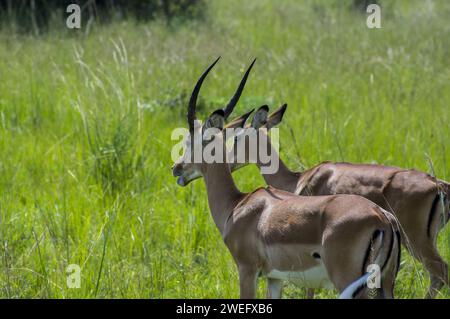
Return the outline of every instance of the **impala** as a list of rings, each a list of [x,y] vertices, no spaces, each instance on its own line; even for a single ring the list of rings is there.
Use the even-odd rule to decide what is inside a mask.
[[[450,219],[450,185],[446,182],[419,171],[379,165],[340,163],[325,162],[303,172],[295,172],[290,170],[281,160],[275,150],[272,149],[272,158],[278,162],[279,169],[273,174],[262,174],[268,185],[290,192],[301,195],[315,195],[352,194],[362,196],[372,201],[381,207],[395,214],[399,221],[402,228],[402,241],[413,256],[423,263],[430,275],[431,283],[426,297],[433,298],[442,286],[449,283],[448,266],[438,253],[436,242],[439,230]],[[285,104],[268,117],[268,106],[263,106],[258,109],[254,116],[251,124],[235,137],[235,145],[229,157],[234,157],[238,152],[248,154],[245,163],[231,163],[232,172],[250,162],[256,163],[260,167],[264,166],[257,156],[258,152],[253,152],[253,158],[249,157],[248,143],[244,141],[245,135],[249,138],[254,137],[263,135],[282,120],[287,105]],[[232,121],[234,127],[243,126],[249,114]],[[270,138],[266,135],[268,143],[270,149]],[[307,295],[312,296],[314,292],[310,291]]]
[[[209,207],[214,221],[238,268],[241,298],[256,298],[257,279],[260,275],[268,279],[267,297],[276,298],[281,297],[283,279],[296,281],[308,287],[334,287],[341,293],[345,290],[351,297],[360,298],[367,297],[369,293],[368,286],[357,284],[367,278],[368,265],[379,265],[381,288],[374,291],[377,297],[393,298],[393,288],[399,264],[400,250],[400,237],[393,215],[363,197],[353,195],[311,196],[300,196],[271,187],[258,189],[250,193],[241,193],[235,185],[227,159],[225,140],[222,129],[226,115],[223,109],[214,111],[202,125],[196,118],[196,105],[197,97],[204,79],[219,59],[206,69],[197,82],[190,98],[187,115],[189,130],[183,155],[173,165],[173,175],[178,178],[177,183],[184,187],[191,181],[193,176],[201,175],[205,182]],[[202,160],[196,163],[194,156],[195,149],[208,147],[213,142],[221,147],[216,154],[222,154],[221,160],[213,162]],[[351,292],[344,289],[351,286]]]

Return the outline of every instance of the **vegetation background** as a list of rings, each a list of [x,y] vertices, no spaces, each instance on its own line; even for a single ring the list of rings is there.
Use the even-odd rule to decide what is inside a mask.
[[[418,0],[378,1],[382,8],[382,29],[366,28],[367,13],[354,7],[352,1],[330,0],[275,1],[263,0],[217,0],[192,4],[193,15],[182,9],[167,16],[161,8],[144,18],[113,8],[91,11],[83,7],[83,27],[77,31],[65,27],[64,6],[42,20],[32,21],[28,11],[7,10],[8,1],[0,1],[0,294],[4,298],[188,298],[238,297],[238,283],[235,265],[210,217],[203,182],[199,180],[184,188],[179,188],[171,174],[171,131],[177,127],[184,127],[187,97],[202,70],[220,54],[223,59],[206,81],[201,93],[200,115],[205,116],[228,100],[252,58],[258,58],[235,116],[266,102],[274,108],[287,101],[289,107],[281,131],[281,156],[292,169],[308,168],[324,160],[376,163],[419,169],[450,180],[450,134],[450,2],[443,0]],[[428,285],[428,278],[422,267],[404,252],[396,290],[398,298],[422,298]],[[264,184],[255,167],[250,166],[234,174],[240,190],[250,191]],[[81,288],[68,289],[66,268],[70,263],[81,266]],[[440,234],[439,249],[445,259],[450,262],[450,226]],[[285,290],[285,298],[303,297],[304,290],[288,285]],[[336,292],[320,291],[318,298],[336,297]],[[444,288],[438,298],[450,298],[449,288]],[[265,282],[261,281],[259,295],[263,296]]]

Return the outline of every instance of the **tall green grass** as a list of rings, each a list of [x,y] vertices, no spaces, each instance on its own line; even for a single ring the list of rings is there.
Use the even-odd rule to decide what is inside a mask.
[[[382,29],[370,30],[365,25],[366,15],[352,9],[343,1],[231,1],[209,2],[207,19],[168,29],[163,22],[136,23],[132,20],[118,21],[106,26],[94,26],[88,34],[56,26],[38,37],[15,33],[5,27],[0,33],[0,296],[7,298],[107,298],[238,297],[237,270],[210,217],[203,182],[197,181],[185,189],[177,186],[170,170],[171,130],[185,126],[185,111],[188,95],[201,71],[219,54],[223,59],[206,81],[201,93],[200,116],[205,116],[224,103],[235,89],[246,67],[255,56],[258,60],[235,115],[266,102],[274,108],[286,102],[290,105],[281,128],[281,155],[292,169],[311,166],[325,160],[380,163],[429,171],[427,156],[432,159],[436,174],[441,178],[450,180],[450,80],[450,24],[448,20],[450,5],[447,1],[383,1]],[[395,293],[401,298],[423,297],[428,285],[428,278],[422,267],[405,253]],[[250,166],[234,174],[238,186],[245,192],[264,184],[256,169]],[[77,263],[82,268],[81,289],[69,289],[66,284],[66,266]],[[448,226],[439,237],[439,251],[450,262],[450,232]],[[286,297],[303,297],[303,291],[288,285]],[[318,297],[334,297],[336,293],[324,291]],[[440,298],[450,298],[449,289],[443,289]]]

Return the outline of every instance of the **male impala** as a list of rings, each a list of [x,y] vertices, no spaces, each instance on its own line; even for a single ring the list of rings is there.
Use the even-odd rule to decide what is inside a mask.
[[[276,151],[272,149],[272,158],[278,162],[279,168],[274,174],[262,174],[267,184],[274,187],[300,195],[317,195],[350,194],[360,195],[369,199],[383,208],[394,213],[402,226],[403,242],[410,251],[412,255],[422,262],[430,274],[431,282],[427,297],[432,299],[443,284],[449,284],[448,267],[439,254],[436,247],[436,242],[439,230],[450,218],[449,200],[450,196],[450,185],[425,173],[410,169],[404,169],[379,165],[336,163],[324,162],[302,173],[290,171],[277,155]],[[235,147],[229,156],[234,156],[238,152],[247,154],[246,163],[233,163],[231,169],[235,170],[250,162],[255,162],[259,167],[263,166],[259,158],[249,158],[248,143],[244,143],[244,137],[256,136],[257,129],[260,137],[264,133],[260,128],[270,129],[281,121],[287,105],[283,106],[268,117],[268,106],[263,106],[255,114],[251,125],[235,137]],[[232,127],[242,126],[246,119],[247,115],[234,121]],[[270,149],[270,138],[265,136],[268,140]]]
[[[299,196],[273,188],[260,188],[250,193],[243,193],[238,190],[233,180],[229,165],[226,160],[226,149],[222,132],[225,114],[224,110],[218,110],[212,113],[202,126],[196,119],[195,111],[197,97],[203,81],[213,66],[218,62],[218,58],[200,77],[192,93],[188,107],[188,116],[189,134],[185,140],[186,146],[183,156],[173,166],[173,175],[178,178],[177,183],[182,186],[187,185],[194,175],[201,174],[205,181],[209,206],[215,223],[238,267],[241,298],[256,298],[257,276],[265,276],[268,281],[267,297],[281,298],[282,280],[295,280],[308,287],[329,287],[333,285],[339,292],[343,292],[346,287],[366,277],[368,264],[378,265],[381,270],[381,287],[375,291],[378,297],[393,297],[394,282],[399,265],[400,247],[400,239],[393,216],[370,201],[360,196],[348,195],[319,196],[315,197]],[[218,161],[210,162],[205,160],[195,161],[195,152],[199,149],[204,149],[212,144],[219,145],[221,149],[215,149],[215,154],[221,154]],[[369,291],[367,287],[353,290],[350,296],[358,298],[367,297]],[[215,129],[215,135],[208,134]]]

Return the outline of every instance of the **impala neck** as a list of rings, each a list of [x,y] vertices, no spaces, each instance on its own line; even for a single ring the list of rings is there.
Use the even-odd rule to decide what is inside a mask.
[[[205,181],[209,205],[213,219],[221,234],[223,234],[225,224],[228,218],[244,194],[239,191],[235,184],[230,171],[229,164],[225,161],[222,163],[203,164],[203,176]],[[226,154],[225,149],[223,154]]]
[[[259,161],[260,159],[258,155],[257,165],[259,169],[260,168],[262,176],[267,184],[276,188],[290,192],[294,193],[297,187],[297,183],[301,175],[301,173],[291,171],[284,163],[279,156],[279,155],[272,145],[269,136],[267,135],[268,150],[269,148],[272,160],[270,161],[278,161],[278,169],[275,173],[269,174],[264,174],[260,167],[267,166]],[[266,133],[260,132],[261,135]]]

